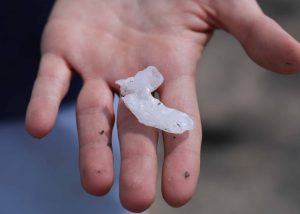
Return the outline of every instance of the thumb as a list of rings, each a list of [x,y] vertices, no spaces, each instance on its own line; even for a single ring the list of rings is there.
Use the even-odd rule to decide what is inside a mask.
[[[235,36],[240,42],[251,59],[255,61],[258,64],[273,71],[285,74],[296,73],[294,72],[300,71],[300,43],[292,37],[273,20],[264,14],[259,7],[256,1],[247,1],[243,0],[233,4],[230,11],[223,15],[222,20],[224,28]]]

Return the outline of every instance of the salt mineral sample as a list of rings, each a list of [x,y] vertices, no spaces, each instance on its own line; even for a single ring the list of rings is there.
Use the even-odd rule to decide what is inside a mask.
[[[175,109],[167,107],[157,99],[152,96],[151,92],[155,91],[163,82],[163,77],[156,67],[152,66],[148,66],[145,70],[139,72],[133,77],[116,81],[116,82],[120,87],[120,92],[122,99],[129,110],[135,115],[139,122],[145,125],[157,128],[170,133],[180,134],[184,132],[193,128],[193,120],[185,113],[179,111]]]

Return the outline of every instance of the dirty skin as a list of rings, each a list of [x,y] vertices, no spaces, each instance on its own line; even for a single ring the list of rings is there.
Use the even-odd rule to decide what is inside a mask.
[[[190,175],[190,174],[187,170],[184,174],[184,178],[186,179],[191,176]]]

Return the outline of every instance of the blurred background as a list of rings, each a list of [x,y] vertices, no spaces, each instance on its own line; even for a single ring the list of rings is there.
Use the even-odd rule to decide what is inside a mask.
[[[151,214],[163,213],[168,214],[186,213],[223,214],[241,213],[246,214],[284,214],[300,214],[300,130],[300,99],[298,95],[300,90],[300,75],[285,76],[272,73],[254,64],[247,56],[237,41],[230,35],[222,31],[216,31],[208,46],[200,63],[197,83],[198,97],[203,127],[203,137],[201,173],[197,190],[192,200],[184,207],[175,209],[168,206],[162,198],[160,191],[160,179],[157,186],[157,198],[150,210]],[[74,108],[59,116],[59,125],[41,145],[33,142],[40,142],[27,136],[21,121],[16,128],[9,125],[23,118],[39,61],[39,50],[40,36],[53,2],[47,1],[31,0],[30,4],[26,1],[7,1],[0,6],[0,41],[8,41],[0,44],[1,50],[0,57],[7,60],[1,60],[1,68],[0,77],[2,81],[0,87],[0,96],[2,100],[0,108],[0,136],[1,142],[0,151],[7,156],[0,155],[0,213],[75,213],[103,213],[99,208],[99,200],[108,205],[111,196],[100,199],[87,195],[81,188],[78,174],[76,140]],[[300,42],[300,0],[260,0],[262,9]],[[76,79],[73,89],[65,101],[74,99],[81,83]],[[159,150],[161,167],[163,150],[160,146]],[[117,186],[115,186],[111,194],[117,194]],[[62,138],[64,142],[57,142],[57,136]],[[9,136],[11,140],[7,141],[2,136]],[[73,204],[77,200],[83,204]],[[60,206],[61,201],[65,201],[64,206]],[[22,133],[19,137],[15,132]],[[47,192],[50,187],[53,192]],[[13,183],[17,185],[6,185]]]
[[[177,214],[181,213],[194,214],[198,213],[225,214],[241,213],[246,214],[280,214],[284,213],[295,214],[300,213],[300,87],[300,75],[285,76],[273,73],[258,66],[249,59],[238,42],[230,35],[222,31],[216,31],[206,50],[199,65],[198,82],[198,99],[203,127],[203,138],[201,164],[201,173],[197,189],[192,201],[182,208],[177,209],[171,208],[162,200],[161,194],[159,194],[150,213]],[[300,0],[260,0],[259,2],[264,12],[273,18],[286,30],[300,42]],[[160,185],[158,185],[158,194],[160,191]],[[159,151],[162,155],[162,147]]]

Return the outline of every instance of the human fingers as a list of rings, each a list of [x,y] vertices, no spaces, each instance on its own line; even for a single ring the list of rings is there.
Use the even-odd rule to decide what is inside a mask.
[[[67,64],[64,59],[57,55],[48,53],[46,53],[42,56],[37,77],[35,81],[30,101],[28,105],[25,124],[28,131],[31,135],[35,137],[40,138],[46,135],[53,128],[58,112],[60,104],[63,98],[67,92],[69,87],[71,76],[71,72]]]
[[[140,212],[148,208],[154,200],[155,196],[156,181],[157,173],[157,156],[156,149],[158,137],[158,133],[156,129],[142,125],[138,121],[134,116],[125,106],[123,101],[121,100],[119,104],[117,122],[118,120],[118,127],[121,155],[120,184],[120,199],[123,206],[129,210],[135,212]]]
[[[77,123],[79,143],[80,153],[80,168],[81,182],[83,187],[88,193],[99,196],[107,193],[110,189],[113,183],[114,176],[113,171],[113,158],[111,146],[111,136],[114,119],[113,106],[113,94],[103,79],[92,79],[84,81],[84,85],[80,92],[77,102],[76,110],[77,114]]]
[[[159,91],[160,93],[162,102],[168,106],[187,113],[192,119],[194,123],[194,127],[193,129],[182,134],[173,134],[165,132],[163,133],[164,147],[164,160],[162,178],[162,191],[164,199],[172,206],[177,207],[184,205],[188,201],[190,200],[196,187],[200,168],[200,156],[201,138],[202,134],[195,85],[195,77],[188,75],[183,75],[170,80],[166,79]]]
[[[223,20],[225,29],[232,33],[241,43],[249,56],[258,64],[273,71],[285,74],[294,73],[300,70],[300,44],[274,21],[263,13],[255,1],[235,1],[236,2],[232,7],[231,11],[225,14],[221,13],[220,20]]]

